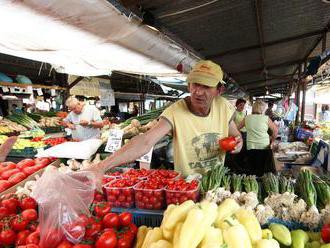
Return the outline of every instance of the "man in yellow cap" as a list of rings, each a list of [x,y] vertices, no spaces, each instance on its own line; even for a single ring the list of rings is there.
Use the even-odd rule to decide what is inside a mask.
[[[225,153],[220,151],[218,144],[219,139],[229,136],[235,136],[237,141],[236,149],[231,153],[238,153],[242,147],[242,141],[241,136],[232,118],[235,110],[233,106],[224,98],[220,96],[220,90],[223,78],[223,73],[219,65],[207,60],[201,60],[192,69],[187,78],[190,96],[176,102],[167,108],[162,114],[156,126],[144,134],[137,136],[119,150],[96,166],[95,170],[104,171],[110,168],[135,160],[148,152],[161,138],[169,133],[173,136],[174,164],[175,170],[181,172],[184,177],[194,173],[204,173],[218,165],[224,161]]]

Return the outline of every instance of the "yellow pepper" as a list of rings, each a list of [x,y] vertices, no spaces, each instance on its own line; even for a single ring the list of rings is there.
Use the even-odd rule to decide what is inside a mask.
[[[199,248],[207,248],[212,246],[217,247],[221,247],[219,246],[223,244],[223,240],[222,233],[221,229],[210,226],[206,231],[206,233],[202,241],[199,246]]]
[[[246,230],[243,225],[239,224],[237,225],[232,226],[225,230],[223,230],[223,234],[224,240],[228,247],[229,248],[252,248],[252,245],[248,234]]]
[[[204,218],[202,222],[198,224],[198,228],[196,228],[196,235],[193,235],[190,243],[190,247],[197,247],[204,237],[208,228],[209,227],[214,223],[217,217],[217,204],[212,202],[212,203],[208,201],[204,201],[200,203],[200,207],[202,210],[204,214]]]
[[[278,242],[276,240],[272,239],[263,239],[259,240],[256,244],[256,248],[280,248],[280,246]]]
[[[155,242],[162,239],[162,232],[160,228],[157,227],[153,229],[148,231],[146,235],[145,240],[143,242],[142,248],[150,248],[150,245]]]
[[[173,239],[173,248],[177,248],[179,245],[179,240],[182,227],[183,223],[181,222],[177,224],[175,228]]]
[[[159,240],[159,241],[152,243],[149,248],[171,248],[173,247],[171,243],[165,240]]]
[[[269,239],[273,238],[273,235],[270,229],[262,229],[262,239]]]
[[[253,245],[257,243],[258,240],[262,239],[262,230],[260,224],[253,211],[249,209],[249,210],[242,208],[240,208],[235,214],[235,215],[240,223],[244,226],[248,233],[250,238]]]
[[[185,219],[190,209],[192,209],[195,205],[193,201],[189,200],[176,207],[172,207],[166,215],[162,222],[161,227],[163,234],[166,240],[171,240],[172,238],[173,232],[175,227],[178,222],[183,222]]]
[[[218,208],[218,213],[217,218],[215,222],[215,226],[219,228],[223,220],[233,215],[240,207],[238,203],[233,199],[228,198],[221,203]]]
[[[193,248],[197,247],[198,243],[194,246],[193,247],[192,242],[195,238],[195,237],[201,230],[200,226],[206,216],[204,214],[203,210],[199,208],[194,208],[189,211],[189,212],[182,226],[179,239],[178,248]]]
[[[138,229],[136,241],[135,248],[141,248],[144,240],[148,231],[152,229],[150,228],[149,230],[148,227],[143,225],[144,226],[140,226]]]

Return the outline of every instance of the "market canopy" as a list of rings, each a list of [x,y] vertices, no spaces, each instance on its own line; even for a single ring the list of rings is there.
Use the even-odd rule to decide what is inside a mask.
[[[6,0],[1,2],[0,15],[3,20],[0,24],[1,31],[0,44],[0,52],[11,55],[49,63],[55,68],[57,72],[83,76],[106,75],[115,70],[145,74],[178,74],[176,68],[178,64],[183,64],[183,71],[188,71],[198,58],[174,41],[157,31],[145,25],[141,25],[140,21],[133,16],[129,17],[124,15],[110,3],[104,0],[74,0],[70,1],[62,0],[37,0],[15,1]]]
[[[258,0],[248,0],[244,1],[236,0],[184,0],[180,1],[164,0],[121,0],[122,4],[139,16],[143,18],[145,23],[152,25],[162,31],[176,37],[195,51],[202,57],[211,59],[220,64],[229,75],[244,89],[252,95],[264,95],[267,87],[270,93],[287,93],[291,81],[297,77],[298,65],[313,57],[322,53],[322,38],[329,31],[330,9],[329,1],[315,0],[294,0],[290,1]],[[329,47],[330,39],[329,34],[323,46]]]

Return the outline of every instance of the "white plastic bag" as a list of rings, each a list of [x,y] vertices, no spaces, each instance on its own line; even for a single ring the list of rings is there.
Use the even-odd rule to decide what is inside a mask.
[[[89,172],[83,171],[68,173],[61,173],[54,167],[49,167],[37,182],[32,194],[38,203],[39,207],[40,237],[40,247],[52,248],[57,246],[64,236],[73,243],[77,243],[81,241],[85,233],[85,228],[78,215],[84,214],[89,215],[89,207],[93,200],[94,193],[96,186],[96,178]]]
[[[97,149],[101,146],[102,142],[102,140],[98,139],[90,139],[85,141],[77,142],[66,142],[55,146],[43,151],[37,152],[39,153],[35,156],[38,157],[50,157],[63,158],[84,159],[89,159],[92,155],[96,153]]]

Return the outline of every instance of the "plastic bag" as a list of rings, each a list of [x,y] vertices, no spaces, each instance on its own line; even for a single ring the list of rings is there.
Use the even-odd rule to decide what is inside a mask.
[[[102,144],[102,140],[98,139],[89,139],[84,141],[78,142],[67,142],[57,145],[45,150],[39,151],[36,157],[50,157],[63,158],[84,159],[88,159],[94,154],[95,154],[98,149]]]
[[[89,207],[93,200],[95,188],[96,188],[96,178],[92,173],[84,171],[74,172],[65,174],[60,172],[54,167],[48,167],[46,170],[37,182],[32,194],[38,203],[39,207],[40,239],[40,247],[45,248],[52,248],[57,246],[64,236],[72,243],[77,243],[81,241],[85,234],[85,228],[79,216],[82,214],[89,215]]]

